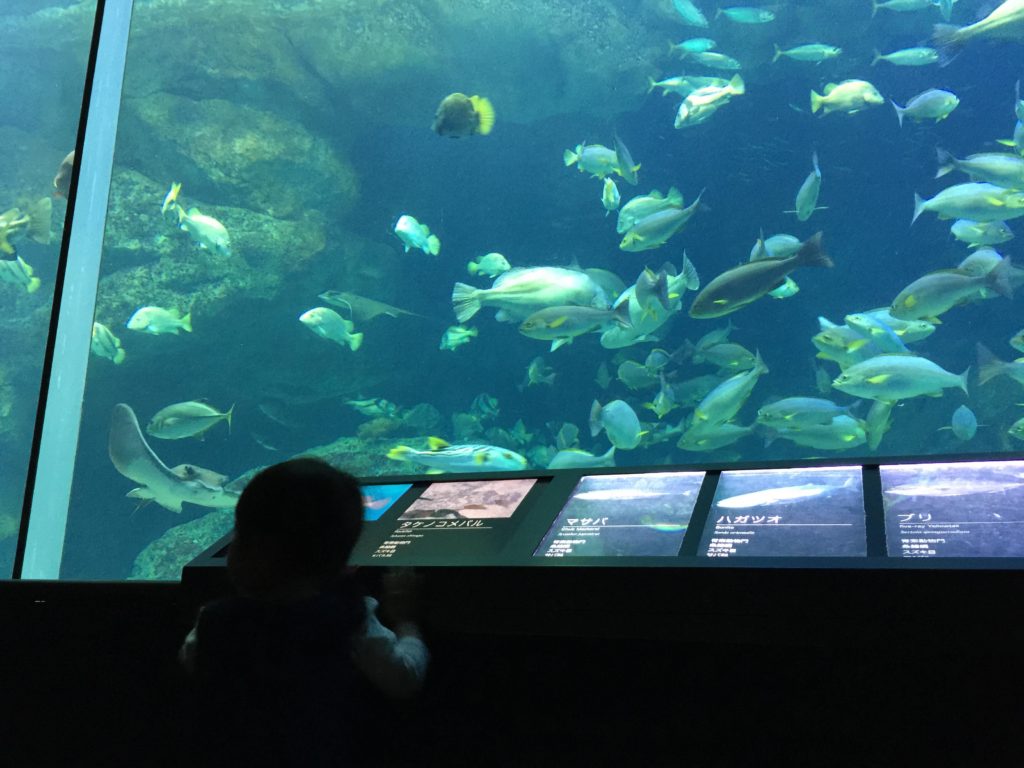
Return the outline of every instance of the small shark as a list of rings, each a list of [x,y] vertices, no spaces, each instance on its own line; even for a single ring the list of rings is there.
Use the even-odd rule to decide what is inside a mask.
[[[173,469],[168,468],[152,450],[142,435],[137,418],[130,406],[122,403],[115,405],[111,419],[108,447],[109,457],[119,473],[142,485],[129,493],[132,498],[156,501],[162,507],[180,514],[183,501],[211,508],[234,508],[240,493],[225,487],[225,476],[191,465],[182,465]]]

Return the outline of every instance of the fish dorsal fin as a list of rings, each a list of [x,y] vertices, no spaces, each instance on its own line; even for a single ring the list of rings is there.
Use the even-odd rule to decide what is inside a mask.
[[[827,83],[823,90],[823,95],[827,96],[837,87],[837,83]]]
[[[432,436],[428,438],[428,446],[430,451],[437,451],[451,446],[449,443],[441,438]]]

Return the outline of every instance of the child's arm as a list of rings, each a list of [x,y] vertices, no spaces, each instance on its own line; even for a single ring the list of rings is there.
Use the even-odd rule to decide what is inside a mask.
[[[374,685],[387,695],[397,698],[408,698],[416,694],[422,686],[429,660],[429,652],[421,637],[420,629],[414,620],[416,602],[415,598],[416,586],[415,576],[408,572],[391,572],[385,576],[382,598],[384,602],[383,609],[394,627],[394,632],[382,624],[376,614],[377,600],[366,597],[367,617],[361,630],[352,640],[353,661]]]
[[[193,626],[186,636],[178,652],[178,656],[179,662],[188,674],[193,674],[195,669],[195,660],[197,645],[197,633],[196,626]]]

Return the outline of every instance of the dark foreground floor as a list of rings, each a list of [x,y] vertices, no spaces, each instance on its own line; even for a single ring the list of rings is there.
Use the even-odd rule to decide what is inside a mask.
[[[944,643],[945,627],[937,620],[931,641],[927,630],[911,641],[882,637],[879,643],[808,647],[799,642],[736,635],[731,642],[487,635],[440,631],[430,638],[435,661],[427,689],[416,703],[382,728],[379,765],[582,765],[665,766],[846,765],[1023,765],[1022,652],[996,622],[975,644]],[[188,765],[191,758],[183,727],[181,684],[173,655],[187,627],[188,612],[176,587],[129,585],[50,590],[43,599],[38,588],[0,586],[0,766],[141,766]]]

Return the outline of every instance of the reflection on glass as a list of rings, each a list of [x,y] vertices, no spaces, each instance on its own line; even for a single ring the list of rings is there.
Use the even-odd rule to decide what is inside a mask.
[[[393,484],[385,485],[361,486],[364,508],[364,520],[369,521],[379,520],[403,494],[411,488],[412,484]]]
[[[682,544],[704,476],[704,472],[588,476],[580,481],[535,552],[535,556],[552,557],[602,556],[675,556]]]
[[[888,554],[892,557],[916,558],[931,557],[1024,557],[1024,462],[976,462],[882,466],[880,470],[882,483]]]
[[[763,556],[770,557],[813,557],[866,556],[865,512],[860,466],[849,467],[728,471],[721,474],[710,513],[702,538],[700,554],[709,557]]]
[[[4,158],[0,182],[0,419],[0,578],[10,577],[22,507],[27,463],[32,442],[42,368],[70,178],[70,152],[75,145],[96,3],[91,1],[75,5],[65,2],[5,3],[0,12],[0,24],[7,31],[0,41],[0,87],[5,95],[0,105],[0,144]]]

